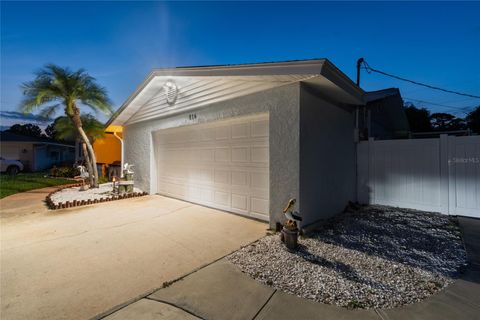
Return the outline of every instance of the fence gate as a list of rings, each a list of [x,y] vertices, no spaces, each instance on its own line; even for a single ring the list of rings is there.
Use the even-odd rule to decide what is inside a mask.
[[[445,214],[480,217],[480,136],[456,137],[443,135],[439,138],[433,139],[425,139],[365,141],[358,144],[358,184],[357,188],[359,201],[363,203],[387,205],[441,212]]]

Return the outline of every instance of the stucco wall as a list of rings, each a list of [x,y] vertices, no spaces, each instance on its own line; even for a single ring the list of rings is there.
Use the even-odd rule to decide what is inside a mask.
[[[320,98],[307,88],[302,86],[300,104],[300,198],[301,202],[300,211],[303,217],[302,226],[330,217],[342,211],[345,207],[349,200],[355,200],[356,175],[355,160],[355,144],[353,139],[354,123],[354,113],[336,106]]]
[[[165,118],[150,120],[126,126],[124,130],[125,152],[125,161],[135,165],[135,183],[142,189],[151,193],[156,193],[156,176],[155,151],[152,134],[158,130],[199,123],[207,122],[250,114],[268,112],[270,119],[270,137],[269,141],[270,149],[270,221],[272,228],[279,221],[283,220],[282,208],[291,196],[299,199],[299,143],[300,135],[299,131],[300,117],[300,85],[296,83],[213,104],[191,112],[180,114]],[[196,120],[190,120],[189,114],[196,113]]]

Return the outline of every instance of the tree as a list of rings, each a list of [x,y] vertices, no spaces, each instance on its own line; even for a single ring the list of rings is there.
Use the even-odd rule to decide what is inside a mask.
[[[53,125],[55,133],[55,138],[59,140],[64,140],[71,141],[77,139],[77,131],[75,127],[68,117],[62,116],[55,119]],[[96,139],[104,137],[104,125],[100,122],[93,116],[90,114],[80,116],[82,123],[83,129],[92,145]],[[82,149],[87,167],[93,170],[91,160],[85,143],[82,141]],[[92,186],[94,183],[94,179],[93,175],[89,175],[90,183]]]
[[[37,125],[32,124],[28,123],[29,124],[15,124],[10,127],[7,131],[8,132],[21,135],[32,137],[44,137],[41,128]]]
[[[52,139],[56,139],[55,136],[56,136],[56,132],[54,126],[54,122],[50,124],[45,128],[45,132],[46,136]]]
[[[90,176],[94,176],[93,187],[98,187],[98,173],[96,165],[96,157],[91,143],[83,128],[83,124],[81,118],[80,106],[83,105],[89,107],[96,112],[100,111],[106,114],[111,114],[112,110],[110,101],[107,95],[106,89],[98,85],[95,79],[86,73],[84,69],[73,71],[68,68],[63,68],[52,64],[48,64],[42,69],[35,73],[35,79],[22,85],[24,99],[20,106],[21,110],[27,113],[39,108],[42,108],[41,116],[50,117],[61,107],[63,107],[65,114],[70,120],[77,131],[80,138],[86,146],[89,165],[87,166]]]
[[[453,115],[448,113],[435,113],[430,116],[431,125],[434,131],[447,131],[462,130],[466,129],[466,124],[464,120]]]
[[[91,114],[86,114],[80,116],[82,123],[83,128],[89,140],[92,145],[96,139],[103,138],[105,134],[104,129],[104,125],[99,121]],[[61,140],[65,140],[70,141],[75,139],[78,135],[75,127],[68,117],[62,116],[55,119],[53,125],[55,132],[55,138]]]
[[[427,109],[423,108],[418,108],[411,104],[407,104],[405,107],[405,111],[409,124],[410,128],[412,132],[427,132],[432,131],[432,127],[430,121],[430,113]]]
[[[467,115],[466,120],[468,128],[472,130],[474,132],[478,134],[480,134],[480,105],[479,105],[472,111]]]

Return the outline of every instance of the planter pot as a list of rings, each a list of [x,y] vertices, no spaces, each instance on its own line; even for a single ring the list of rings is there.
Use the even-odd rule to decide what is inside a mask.
[[[284,226],[281,232],[281,238],[284,243],[289,250],[296,250],[296,249],[298,245],[298,233],[299,235],[298,229],[292,230],[286,229]]]

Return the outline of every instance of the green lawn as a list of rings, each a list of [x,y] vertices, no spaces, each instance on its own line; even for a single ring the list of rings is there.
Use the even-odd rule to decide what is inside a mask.
[[[4,174],[0,174],[0,199],[13,194],[30,190],[52,186],[75,183],[75,181],[59,178],[52,178],[44,177],[47,173],[40,172],[38,173],[20,173],[15,176],[11,176]]]

